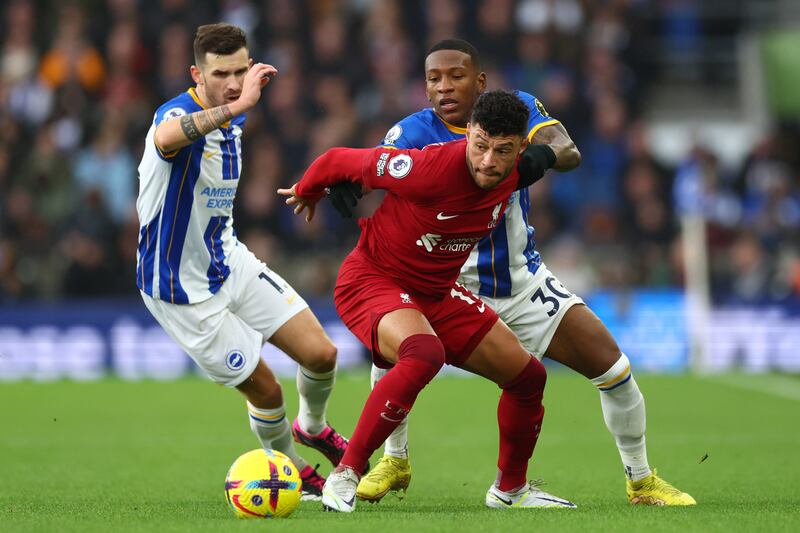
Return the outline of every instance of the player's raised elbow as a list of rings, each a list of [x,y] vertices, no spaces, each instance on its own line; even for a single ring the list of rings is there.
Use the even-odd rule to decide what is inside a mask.
[[[181,148],[186,144],[185,139],[178,138],[174,133],[170,131],[172,129],[167,121],[156,127],[154,134],[154,142],[157,148],[163,153],[169,153]],[[183,144],[181,144],[181,140],[184,140]]]
[[[167,142],[166,135],[164,132],[164,127],[158,126],[155,130],[153,139],[156,146],[162,153],[171,151]]]
[[[577,147],[574,142],[570,140],[570,141],[562,146],[557,153],[556,163],[553,167],[559,171],[569,171],[579,166],[581,162],[581,155]]]

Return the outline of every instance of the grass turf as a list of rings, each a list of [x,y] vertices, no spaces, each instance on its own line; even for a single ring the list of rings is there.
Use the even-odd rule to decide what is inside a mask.
[[[435,380],[422,394],[411,416],[412,485],[403,501],[389,495],[378,505],[361,504],[353,515],[323,513],[319,502],[304,502],[288,520],[235,520],[225,501],[222,488],[227,467],[240,453],[256,447],[239,394],[198,379],[171,382],[17,383],[0,385],[0,531],[253,531],[267,528],[273,531],[513,531],[517,530],[760,531],[796,530],[800,521],[800,401],[791,395],[774,395],[771,376],[723,379],[682,376],[637,376],[648,407],[648,444],[650,461],[666,479],[694,496],[700,504],[693,508],[649,508],[628,506],[617,452],[604,426],[596,391],[585,380],[571,373],[551,371],[545,401],[548,415],[528,475],[548,480],[545,490],[577,502],[579,510],[499,511],[483,507],[484,494],[495,474],[497,439],[495,412],[498,389],[486,381],[449,376]],[[330,406],[329,420],[346,435],[352,431],[369,386],[366,372],[340,375]],[[291,380],[283,383],[289,412],[296,412],[296,394]],[[318,453],[302,449],[308,460],[322,463],[325,474],[331,469]],[[798,390],[800,381],[780,376],[783,388]]]

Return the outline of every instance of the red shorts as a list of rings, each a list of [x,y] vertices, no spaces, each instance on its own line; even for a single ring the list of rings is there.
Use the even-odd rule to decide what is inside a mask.
[[[393,365],[381,357],[378,347],[377,326],[381,318],[389,312],[403,308],[416,309],[425,316],[444,346],[447,364],[461,366],[499,318],[497,314],[463,286],[453,283],[450,293],[441,298],[435,298],[410,291],[381,271],[357,249],[347,256],[340,269],[334,293],[334,300],[338,314],[349,329],[372,353],[373,362],[379,367],[388,368]]]

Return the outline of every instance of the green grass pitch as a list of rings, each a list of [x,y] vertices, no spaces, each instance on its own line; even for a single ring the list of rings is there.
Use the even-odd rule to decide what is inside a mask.
[[[623,475],[612,439],[605,429],[596,392],[583,378],[567,372],[551,371],[545,398],[547,411],[542,434],[529,470],[530,477],[546,479],[545,490],[577,502],[578,510],[503,511],[484,508],[483,497],[495,474],[497,439],[495,412],[498,389],[486,381],[450,376],[435,380],[421,395],[411,417],[412,484],[403,501],[389,495],[377,506],[361,503],[353,515],[323,513],[319,502],[304,502],[289,520],[237,520],[228,509],[222,490],[227,466],[241,453],[256,447],[239,394],[199,379],[170,382],[20,383],[0,385],[0,531],[345,531],[682,531],[798,531],[800,525],[800,379],[786,376],[636,376],[647,400],[649,460],[667,480],[692,494],[700,504],[693,508],[632,508],[625,499]],[[340,374],[330,407],[330,421],[345,434],[351,433],[369,386],[366,372]],[[283,382],[289,412],[297,410],[293,381]],[[309,460],[323,463],[322,472],[331,470],[320,455],[303,450]]]

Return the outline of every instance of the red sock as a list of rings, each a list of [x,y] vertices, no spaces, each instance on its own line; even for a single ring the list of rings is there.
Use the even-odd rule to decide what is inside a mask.
[[[420,391],[433,379],[445,361],[444,347],[437,336],[425,334],[418,334],[406,338],[399,347],[397,364],[375,385],[368,398],[340,464],[351,468],[362,475],[363,468],[372,453],[381,445],[407,415]]]
[[[498,488],[503,491],[510,491],[520,487],[526,483],[527,466],[536,444],[544,414],[542,400],[546,377],[545,368],[534,356],[518,376],[508,383],[500,386],[503,390],[498,406],[498,422],[500,438],[498,466],[499,472]]]

